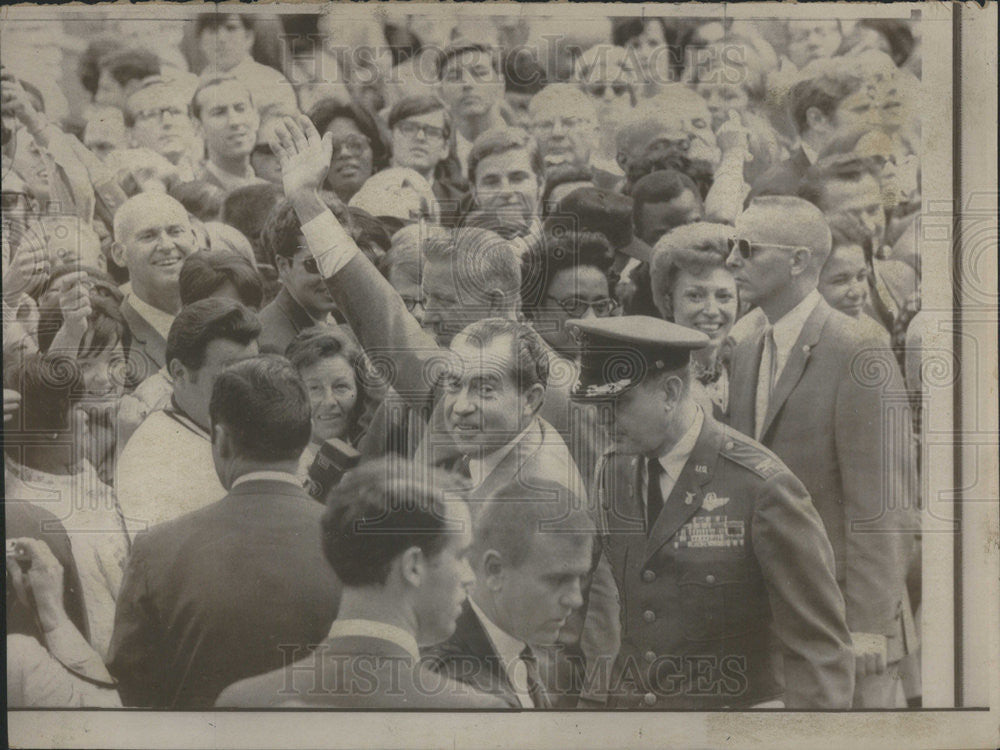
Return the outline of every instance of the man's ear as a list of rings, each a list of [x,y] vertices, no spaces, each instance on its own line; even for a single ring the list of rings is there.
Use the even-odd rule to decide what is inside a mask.
[[[504,567],[502,557],[496,550],[489,549],[482,556],[482,566],[483,580],[487,589],[494,592],[498,591],[502,588]]]
[[[489,301],[489,317],[496,317],[507,318],[511,317],[510,313],[513,312],[507,298],[502,289],[493,288],[487,291],[487,297]]]
[[[211,442],[219,457],[223,459],[232,459],[235,453],[231,436],[225,425],[221,423],[216,423],[211,426]]]
[[[806,112],[806,125],[808,130],[823,130],[827,129],[829,122],[829,118],[817,107],[809,107]]]
[[[285,274],[286,275],[290,265],[290,260],[281,255],[275,254],[275,269],[280,279],[284,279]]]
[[[792,276],[797,276],[809,269],[811,265],[812,257],[811,251],[803,246],[795,249],[791,255],[791,264],[790,271]]]
[[[173,382],[176,382],[182,379],[187,370],[183,364],[178,358],[173,358],[167,364],[167,370]]]
[[[526,419],[529,419],[539,412],[544,399],[545,387],[540,383],[536,383],[529,388],[524,394],[525,402],[525,411],[524,415]]]
[[[113,241],[110,248],[112,258],[117,265],[125,269],[126,265],[127,250],[123,243],[117,241]]]
[[[399,572],[402,579],[414,587],[419,588],[422,584],[425,577],[426,559],[423,551],[416,545],[405,550],[400,556],[398,560]]]
[[[684,387],[684,383],[681,377],[676,375],[671,375],[663,379],[662,385],[666,400],[666,404],[673,408],[678,404],[683,393]]]
[[[627,166],[628,160],[624,151],[620,150],[616,152],[615,160],[619,167],[627,174]]]

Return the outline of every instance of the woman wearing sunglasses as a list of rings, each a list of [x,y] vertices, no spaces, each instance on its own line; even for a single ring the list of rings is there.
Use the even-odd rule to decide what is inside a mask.
[[[730,332],[738,316],[738,297],[736,283],[725,262],[729,254],[732,226],[703,222],[678,226],[666,234],[655,245],[651,262],[651,282],[654,301],[665,319],[705,333],[710,339],[709,347],[693,352],[692,361],[695,378],[704,390],[702,402],[706,407],[710,404],[717,417],[725,415],[728,405]]]

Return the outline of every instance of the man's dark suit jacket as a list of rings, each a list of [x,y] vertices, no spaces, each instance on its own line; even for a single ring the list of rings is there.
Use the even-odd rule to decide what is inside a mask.
[[[836,311],[822,299],[808,318],[775,385],[759,442],[774,452],[805,486],[824,524],[835,554],[837,579],[844,595],[848,628],[853,632],[887,635],[890,661],[896,661],[915,647],[915,633],[905,594],[905,575],[919,518],[915,506],[915,455],[903,380],[894,356],[879,340],[868,338],[856,321]],[[755,396],[763,346],[763,328],[737,343],[733,353],[729,417],[730,424],[743,433],[753,436]]]
[[[127,325],[129,335],[128,358],[129,362],[130,380],[137,384],[154,374],[166,364],[166,340],[130,303],[126,296],[119,309]]]
[[[748,202],[756,197],[767,195],[797,195],[799,186],[809,169],[811,165],[808,157],[800,146],[795,149],[789,158],[771,168],[762,175],[752,184],[750,193],[747,199]]]
[[[455,631],[449,639],[424,650],[423,654],[428,658],[432,669],[455,680],[469,684],[481,692],[493,695],[501,699],[511,708],[522,708],[517,694],[496,651],[481,621],[467,600],[463,603],[462,612],[457,621]]]
[[[136,538],[118,601],[108,667],[118,680],[124,705],[189,709],[211,707],[223,688],[241,679],[269,671],[302,658],[306,648],[323,641],[335,616],[339,601],[340,584],[321,553],[319,520],[324,509],[298,487],[286,481],[252,480],[234,487],[225,498],[207,507],[155,527]]]
[[[431,671],[423,660],[416,662],[401,646],[384,639],[368,636],[345,636],[326,639],[308,656],[286,667],[240,681],[226,688],[217,699],[216,707],[269,708],[413,709],[496,709],[507,707],[503,702],[468,685],[447,679]]]
[[[283,355],[288,346],[301,331],[316,324],[312,317],[292,296],[283,285],[273,300],[261,310],[258,316],[262,328],[259,340],[260,351]]]

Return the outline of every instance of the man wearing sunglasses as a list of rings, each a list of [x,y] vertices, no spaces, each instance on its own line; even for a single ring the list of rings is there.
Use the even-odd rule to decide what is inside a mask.
[[[914,507],[914,475],[909,417],[889,419],[898,404],[892,395],[905,393],[901,374],[892,353],[877,339],[869,338],[854,320],[832,309],[817,292],[818,276],[832,248],[831,233],[819,209],[802,199],[784,196],[756,197],[737,220],[727,264],[732,270],[743,300],[760,307],[768,323],[738,343],[733,354],[730,403],[731,425],[773,450],[806,487],[824,523],[836,557],[837,579],[843,594],[857,662],[856,708],[894,708],[897,662],[917,645],[905,585],[905,574],[919,518]]]
[[[301,231],[301,226],[291,204],[286,200],[271,212],[261,232],[261,240],[264,250],[277,271],[280,288],[274,299],[262,309],[259,316],[262,327],[260,342],[261,351],[283,354],[290,343],[301,331],[319,324],[335,325],[340,321],[336,314],[336,306],[325,285],[315,260],[309,251]],[[346,214],[342,214],[342,221],[347,222]]]

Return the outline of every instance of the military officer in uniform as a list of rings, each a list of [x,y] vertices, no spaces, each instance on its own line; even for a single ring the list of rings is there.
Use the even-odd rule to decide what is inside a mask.
[[[622,644],[609,676],[608,707],[619,708],[692,709],[770,707],[834,709],[851,707],[855,665],[842,594],[835,580],[833,551],[805,487],[774,454],[753,440],[715,421],[690,397],[689,353],[709,343],[705,334],[645,315],[571,322],[582,345],[581,371],[572,398],[598,403],[616,442],[598,468],[595,490],[603,550],[612,567],[619,590]]]

